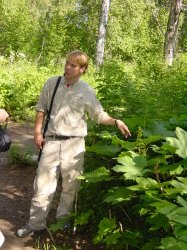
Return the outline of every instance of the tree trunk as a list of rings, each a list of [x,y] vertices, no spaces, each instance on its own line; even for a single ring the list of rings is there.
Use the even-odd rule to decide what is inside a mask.
[[[99,29],[97,42],[96,49],[96,66],[98,67],[102,65],[104,60],[104,55],[105,41],[106,33],[108,18],[109,8],[110,4],[110,0],[103,0],[102,3],[102,9],[100,17]]]
[[[172,65],[174,57],[175,48],[176,44],[178,27],[179,23],[179,19],[182,8],[182,0],[171,0],[170,3],[171,4],[169,16],[166,33],[165,34],[164,53],[165,59],[168,64],[168,65]]]

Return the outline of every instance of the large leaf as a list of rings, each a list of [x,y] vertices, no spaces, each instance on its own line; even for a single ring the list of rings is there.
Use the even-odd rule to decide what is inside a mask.
[[[148,170],[147,169],[143,169],[147,166],[147,161],[145,157],[137,154],[133,152],[128,152],[125,156],[119,157],[118,156],[117,160],[121,165],[116,165],[113,169],[114,171],[119,172],[123,172],[126,179],[131,179],[135,180],[137,178],[135,177],[140,177],[144,175]]]
[[[187,132],[182,129],[178,127],[176,129],[176,134],[178,138],[179,139],[172,137],[167,137],[166,140],[168,143],[176,148],[176,154],[182,158],[184,159],[187,158]]]

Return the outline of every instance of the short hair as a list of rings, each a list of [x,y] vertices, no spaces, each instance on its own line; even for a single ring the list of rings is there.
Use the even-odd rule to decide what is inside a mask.
[[[77,62],[78,63],[80,67],[85,67],[85,71],[87,70],[88,66],[88,58],[87,54],[81,51],[77,50],[76,50],[74,51],[73,51],[67,54],[67,58],[71,57],[75,57]]]

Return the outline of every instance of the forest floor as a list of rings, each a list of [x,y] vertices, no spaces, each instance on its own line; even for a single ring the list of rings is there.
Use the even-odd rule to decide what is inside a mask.
[[[60,233],[53,236],[47,232],[40,234],[23,238],[18,238],[16,235],[16,231],[25,224],[28,219],[30,203],[33,193],[33,182],[35,177],[36,163],[34,164],[25,166],[21,164],[10,163],[9,157],[7,153],[0,153],[0,229],[6,238],[1,250],[22,250],[45,249],[49,250],[52,249],[72,250],[81,249],[85,250],[102,249],[92,245],[90,238],[87,233],[75,234],[75,236],[72,232],[66,233]],[[12,139],[12,143],[11,147],[18,146],[19,150],[23,151],[27,150],[31,151],[33,155],[37,156],[37,151],[34,145],[33,136],[33,128],[29,126],[17,124],[13,126],[9,126],[8,131]],[[55,221],[55,211],[57,203],[55,197],[48,218],[48,225]],[[60,248],[48,247],[54,244],[60,246]],[[58,188],[57,190],[57,197],[58,195]]]

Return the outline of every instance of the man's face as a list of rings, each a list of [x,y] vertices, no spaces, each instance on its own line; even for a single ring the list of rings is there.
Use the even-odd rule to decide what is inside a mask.
[[[68,57],[66,61],[65,68],[65,74],[66,78],[76,78],[80,77],[80,76],[84,71],[84,67],[80,67],[80,66],[77,62],[76,57]]]

